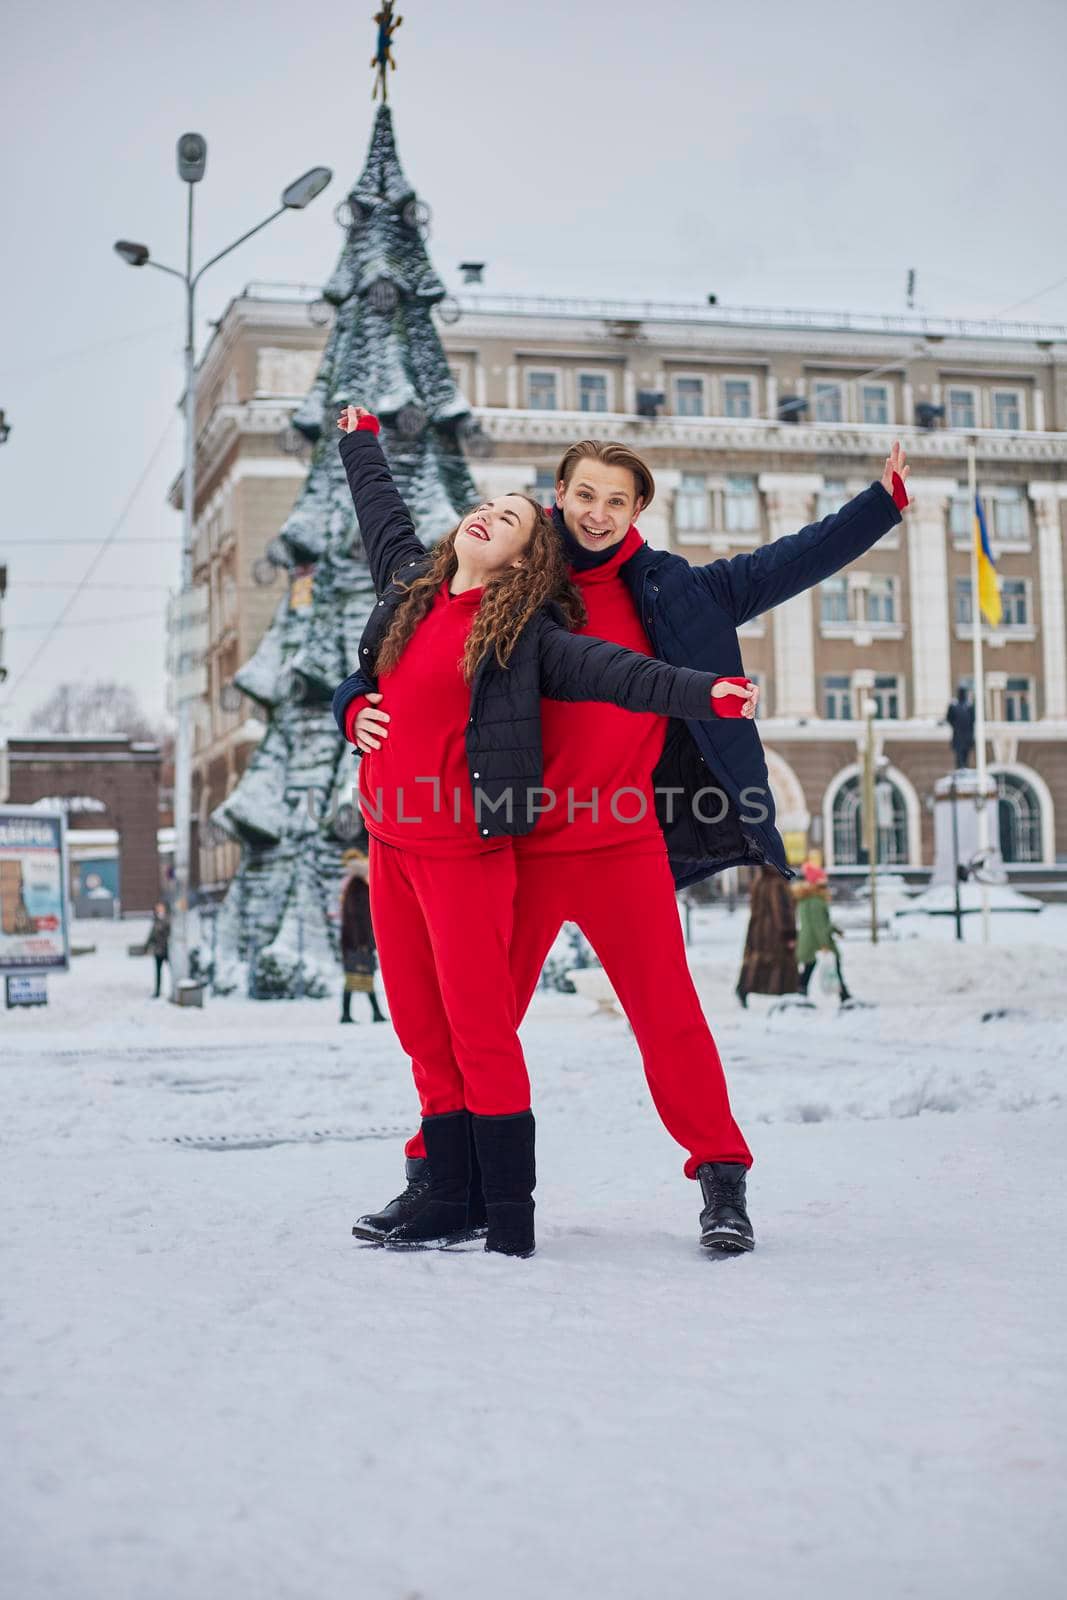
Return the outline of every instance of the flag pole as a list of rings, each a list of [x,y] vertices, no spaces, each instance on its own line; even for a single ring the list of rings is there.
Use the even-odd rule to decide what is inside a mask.
[[[971,553],[972,630],[975,709],[975,729],[978,839],[979,853],[985,869],[984,853],[989,849],[989,811],[987,791],[984,672],[978,543],[979,537],[977,511],[976,454],[974,438],[968,443],[968,465],[969,499],[972,526]],[[988,884],[980,880],[983,943],[990,943],[990,914]]]

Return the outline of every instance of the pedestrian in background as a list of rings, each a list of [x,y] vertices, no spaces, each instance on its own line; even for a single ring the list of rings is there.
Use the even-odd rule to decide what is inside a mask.
[[[154,957],[155,967],[155,989],[152,998],[160,998],[162,971],[164,963],[169,964],[169,949],[170,919],[168,909],[165,903],[161,901],[155,905],[152,923],[144,949]]]
[[[377,956],[370,907],[368,857],[361,851],[354,848],[345,852],[342,860],[346,870],[340,893],[341,923],[340,934],[344,984],[340,1022],[352,1023],[351,998],[354,991],[368,994],[373,1022],[386,1022],[375,991],[374,976],[377,969]]]
[[[797,932],[796,959],[800,972],[800,990],[805,996],[820,952],[828,952],[833,956],[842,1005],[851,999],[843,976],[837,936],[840,930],[834,929],[830,914],[830,895],[827,874],[820,865],[810,861],[803,866],[803,879],[794,889],[797,906]]]
[[[796,993],[800,987],[796,951],[797,937],[795,907],[788,883],[775,867],[764,866],[754,875],[750,897],[750,916],[742,965],[736,991],[742,1006],[747,1006],[748,993],[779,995]]]

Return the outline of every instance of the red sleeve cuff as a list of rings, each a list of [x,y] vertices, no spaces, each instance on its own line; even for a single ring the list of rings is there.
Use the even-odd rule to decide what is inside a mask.
[[[349,743],[355,744],[355,722],[359,712],[370,703],[365,693],[357,696],[351,701],[346,709],[344,718],[345,734]]]
[[[355,431],[370,431],[377,435],[380,431],[380,424],[379,419],[375,416],[369,414],[359,419]]]
[[[735,695],[731,694],[720,698],[712,698],[712,712],[717,718],[734,719],[742,717],[745,699],[741,694]],[[716,679],[716,684],[723,682],[734,684],[743,689],[748,689],[750,680],[743,676],[728,676]]]
[[[892,497],[897,508],[902,511],[908,507],[909,501],[904,482],[894,470],[892,477]]]

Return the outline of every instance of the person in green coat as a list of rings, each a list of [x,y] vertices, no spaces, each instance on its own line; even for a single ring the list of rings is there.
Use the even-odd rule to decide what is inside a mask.
[[[808,861],[802,868],[803,879],[794,889],[797,913],[797,932],[796,959],[799,970],[800,990],[806,995],[819,952],[826,950],[833,955],[842,1004],[851,999],[843,975],[839,948],[836,936],[839,931],[832,924],[830,913],[830,899],[827,875],[823,867]]]

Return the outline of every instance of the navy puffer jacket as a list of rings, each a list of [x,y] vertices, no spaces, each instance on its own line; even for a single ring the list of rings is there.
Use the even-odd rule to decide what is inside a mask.
[[[631,592],[654,651],[661,661],[701,668],[714,662],[715,671],[728,677],[744,673],[738,627],[836,573],[862,555],[902,519],[895,502],[879,481],[873,483],[836,513],[754,551],[696,566],[681,556],[644,545],[619,570]],[[778,829],[757,722],[739,719],[702,723],[680,718],[671,722],[655,779],[658,812],[677,886],[682,888],[735,864],[771,864],[786,876],[792,876]]]

